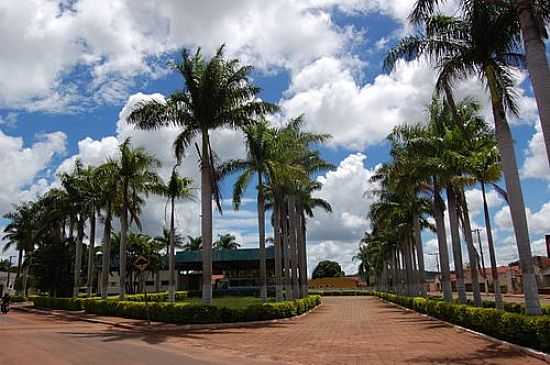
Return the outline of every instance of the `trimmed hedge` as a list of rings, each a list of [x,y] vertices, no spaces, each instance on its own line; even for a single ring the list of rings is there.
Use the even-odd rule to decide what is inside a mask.
[[[152,302],[148,304],[149,314],[149,319],[153,321],[183,324],[194,324],[217,323],[240,322],[266,320],[291,317],[305,312],[320,304],[320,296],[309,296],[302,299],[291,301],[250,305],[241,309],[212,305],[182,303]],[[147,319],[147,308],[145,302],[138,302],[107,300],[89,300],[84,302],[84,306],[87,313],[136,319]]]
[[[66,310],[71,311],[81,311],[83,308],[83,302],[92,300],[93,299],[75,298],[58,298],[43,296],[32,297],[32,299],[34,306],[41,308],[54,309]]]
[[[168,301],[168,292],[157,292],[153,293],[147,294],[147,301],[152,302],[164,302]],[[145,302],[145,294],[133,294],[129,295],[126,295],[125,301],[140,302]],[[184,300],[188,298],[188,291],[176,291],[175,296],[175,300],[178,301]]]
[[[539,316],[534,316],[497,310],[492,308],[481,308],[418,297],[408,297],[387,293],[375,292],[373,294],[383,299],[448,322],[480,332],[506,341],[544,351],[550,351],[550,316],[545,315]]]
[[[35,297],[31,299],[36,307],[74,311],[79,311],[83,309],[88,313],[109,316],[116,316],[135,319],[147,319],[147,307],[149,311],[149,319],[153,321],[183,324],[239,322],[267,320],[291,317],[305,312],[320,304],[320,295],[311,295],[305,298],[291,301],[257,304],[253,304],[243,308],[230,308],[222,306],[185,303],[174,303],[155,301],[150,301],[146,307],[146,302],[138,301],[119,301],[115,299],[104,300],[96,298],[67,298]]]

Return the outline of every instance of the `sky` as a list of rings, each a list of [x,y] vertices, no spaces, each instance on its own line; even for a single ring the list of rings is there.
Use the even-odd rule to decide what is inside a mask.
[[[254,66],[253,81],[262,88],[261,98],[279,105],[281,112],[269,118],[275,126],[304,113],[306,130],[332,134],[330,142],[321,148],[322,156],[337,167],[317,177],[324,187],[316,194],[332,203],[332,214],[319,211],[308,222],[308,257],[310,270],[321,259],[337,260],[348,274],[356,272],[357,263],[352,261],[360,239],[369,226],[367,211],[375,198],[371,191],[376,188],[369,180],[379,164],[388,160],[388,146],[384,139],[394,126],[405,123],[423,123],[426,119],[426,108],[432,96],[435,72],[426,61],[401,63],[389,74],[381,69],[384,55],[400,38],[413,30],[406,19],[414,0],[238,0],[231,1],[153,0],[27,0],[22,1],[0,1],[0,41],[4,50],[0,58],[0,169],[3,173],[0,188],[0,215],[6,214],[17,203],[35,198],[58,184],[57,173],[69,170],[77,158],[86,164],[97,165],[116,154],[118,144],[130,136],[133,144],[154,153],[163,164],[158,173],[166,179],[175,163],[171,145],[179,130],[172,128],[151,132],[137,130],[126,123],[126,118],[138,101],[160,99],[184,86],[181,77],[171,69],[170,62],[177,61],[182,48],[201,48],[208,57],[220,45],[225,43],[227,55]],[[527,74],[517,71],[517,82],[521,108],[520,117],[510,119],[522,181],[533,252],[545,255],[544,234],[550,232],[550,169],[546,159],[537,110]],[[231,210],[231,178],[223,183],[224,213],[214,217],[214,234],[233,233],[245,247],[257,247],[257,225],[254,184],[248,191],[240,211]],[[509,211],[496,192],[490,191],[489,198],[499,264],[518,259]],[[242,134],[229,130],[218,130],[213,133],[213,148],[222,159],[245,157]],[[177,203],[177,229],[183,235],[200,235],[199,193],[195,201]],[[144,232],[159,235],[165,222],[165,200],[149,195],[142,217]],[[489,123],[493,123],[485,90],[479,79],[470,79],[457,86],[457,97],[474,96],[483,106],[483,114]],[[481,192],[475,186],[466,191],[474,228],[483,228]],[[200,186],[196,153],[190,150],[179,171]],[[427,269],[435,269],[437,246],[434,236],[426,231],[423,235]],[[453,5],[450,1],[441,11],[453,10]],[[0,229],[7,223],[0,217]]]

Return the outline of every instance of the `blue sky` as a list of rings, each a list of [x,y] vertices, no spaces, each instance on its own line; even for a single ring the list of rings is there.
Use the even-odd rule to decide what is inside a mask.
[[[56,184],[56,173],[68,169],[77,157],[90,164],[96,164],[115,153],[117,143],[127,137],[157,155],[164,165],[160,172],[165,177],[173,164],[170,146],[177,130],[165,130],[153,133],[136,131],[125,123],[124,117],[137,101],[153,97],[159,98],[183,86],[180,77],[169,69],[167,62],[178,57],[178,49],[202,47],[208,55],[221,43],[226,43],[228,54],[255,66],[254,81],[263,88],[262,98],[281,105],[281,113],[271,118],[275,124],[304,112],[307,129],[334,135],[330,145],[322,148],[322,155],[338,167],[318,178],[325,184],[319,195],[332,203],[335,212],[331,215],[320,212],[309,223],[309,258],[311,266],[321,259],[336,259],[349,273],[356,267],[351,261],[362,233],[368,228],[367,211],[374,198],[363,193],[373,188],[368,179],[378,164],[388,159],[388,149],[383,140],[393,126],[406,122],[417,123],[424,121],[424,111],[433,90],[434,71],[424,62],[401,64],[390,74],[382,73],[382,60],[387,49],[410,30],[405,18],[413,1],[351,0],[263,1],[243,0],[224,3],[168,0],[135,4],[129,0],[113,3],[107,0],[54,1],[34,0],[26,2],[5,2],[0,5],[0,36],[7,50],[0,58],[0,167],[6,176],[0,190],[0,213],[6,213],[12,204],[35,197]],[[526,203],[534,252],[544,253],[543,236],[550,231],[549,169],[544,154],[536,108],[527,76],[518,72],[521,112],[519,120],[511,120]],[[241,211],[233,212],[228,201],[224,215],[215,219],[215,233],[233,232],[247,246],[256,246],[256,217],[253,187]],[[489,196],[496,234],[499,262],[504,263],[517,258],[509,215],[503,203],[493,191]],[[221,130],[214,135],[215,148],[223,159],[244,156],[242,138],[237,132]],[[178,207],[178,229],[185,234],[199,235],[198,202],[181,202]],[[159,234],[164,220],[164,201],[151,196],[144,211],[145,230],[151,234]],[[484,105],[484,115],[492,122],[484,89],[477,80],[468,80],[458,87],[457,97],[474,96]],[[475,187],[467,193],[475,226],[482,227],[480,193]],[[199,180],[195,156],[191,151],[182,168],[182,173]],[[426,252],[436,252],[436,243],[432,236],[424,233]],[[231,197],[230,178],[223,186],[225,198]],[[426,256],[428,267],[435,267],[435,259]]]

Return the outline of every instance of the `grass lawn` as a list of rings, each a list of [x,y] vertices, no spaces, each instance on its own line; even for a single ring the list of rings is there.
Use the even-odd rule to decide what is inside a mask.
[[[246,297],[230,296],[225,297],[219,297],[213,298],[213,305],[220,307],[225,307],[235,309],[245,308],[250,305],[255,304],[261,304],[262,302],[261,298],[253,297]],[[179,301],[179,303],[186,302],[193,304],[202,304],[201,298],[187,298],[187,299]]]

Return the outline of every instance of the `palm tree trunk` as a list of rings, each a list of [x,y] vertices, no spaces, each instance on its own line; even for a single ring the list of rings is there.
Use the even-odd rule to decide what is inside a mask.
[[[475,306],[481,306],[482,302],[479,283],[478,267],[479,267],[477,255],[474,245],[473,241],[472,230],[471,226],[469,213],[465,196],[463,191],[461,191],[462,211],[463,221],[464,235],[467,245],[468,252],[469,256],[471,277],[474,303]]]
[[[106,215],[104,224],[103,243],[102,269],[101,278],[101,295],[103,299],[107,299],[108,294],[109,280],[111,261],[111,234],[112,214],[111,203],[108,203],[106,209]]]
[[[411,255],[410,248],[410,243],[407,236],[402,244],[402,250],[403,260],[405,272],[405,292],[407,296],[411,296],[413,292],[412,287],[413,282],[412,267]]]
[[[262,173],[258,171],[258,194],[257,199],[259,238],[259,262],[260,284],[260,296],[263,302],[267,302],[267,282],[266,259],[265,232],[265,198],[263,188]]]
[[[87,296],[90,297],[93,291],[93,281],[95,265],[95,239],[96,221],[95,208],[93,208],[90,217],[90,229],[89,244],[88,261],[87,284]]]
[[[125,184],[123,191],[123,205],[121,214],[120,219],[121,226],[120,239],[119,262],[119,300],[125,300],[127,277],[127,272],[126,268],[127,262],[127,239],[129,226],[128,221],[128,188]]]
[[[494,291],[496,307],[497,309],[502,310],[504,309],[499,280],[493,238],[489,211],[486,199],[485,183],[481,180],[481,186],[483,198],[484,210],[484,214],[486,230],[488,244],[489,248],[491,264],[491,270],[493,282]]]
[[[538,25],[533,16],[531,4],[532,0],[520,0],[517,8],[518,11],[528,70],[532,84],[535,98],[538,107],[543,136],[547,154],[548,161],[550,161],[550,71],[543,38],[540,33]]]
[[[174,303],[175,299],[176,284],[175,265],[175,206],[174,197],[171,197],[171,205],[170,228],[170,235],[169,242],[170,246],[169,253],[169,301]]]
[[[291,266],[291,278],[292,296],[294,299],[299,298],[298,269],[298,257],[297,250],[298,252],[297,241],[297,224],[296,203],[296,199],[294,195],[290,195],[288,199],[289,223],[289,243],[290,255],[289,257]]]
[[[419,294],[426,297],[427,293],[425,279],[425,267],[424,258],[423,245],[421,235],[421,230],[419,218],[417,215],[414,220],[414,229],[416,248],[418,268],[419,282]]]
[[[17,269],[16,276],[15,278],[13,287],[15,288],[17,293],[19,294],[21,293],[21,289],[20,280],[22,267],[23,261],[23,249],[21,246],[18,251],[18,256]]]
[[[307,262],[306,234],[306,225],[305,215],[301,206],[299,206],[298,209],[298,242],[299,269],[300,298],[308,296]]]
[[[80,217],[77,221],[77,234],[75,256],[74,274],[73,291],[73,297],[78,297],[80,285],[80,281],[82,260],[82,251],[84,232],[84,218]]]
[[[451,234],[452,245],[457,291],[460,304],[465,304],[467,301],[464,278],[463,261],[462,250],[459,229],[458,209],[456,197],[456,193],[453,187],[449,186],[447,187],[448,205],[448,210]]]
[[[209,149],[208,131],[202,131],[202,150],[201,173],[201,212],[202,258],[202,302],[205,304],[212,304],[212,213],[212,193],[211,172]]]
[[[434,179],[434,195],[432,203],[433,204],[434,218],[436,222],[436,231],[438,242],[439,254],[440,260],[441,282],[444,300],[448,302],[452,302],[452,290],[450,280],[450,275],[449,258],[446,233],[444,220],[443,203],[440,194],[440,189],[435,178]]]
[[[26,254],[28,257],[28,261],[23,271],[23,275],[22,292],[24,297],[27,297],[28,295],[28,282],[29,272],[31,264],[32,257],[29,253],[28,255]]]
[[[522,275],[523,287],[526,309],[526,313],[531,314],[541,314],[541,309],[539,300],[537,284],[535,275],[525,208],[511,132],[506,119],[506,114],[503,105],[502,98],[499,93],[493,68],[487,67],[484,71],[488,79],[488,83],[491,94],[491,98],[495,124],[495,131],[499,148],[502,158],[502,164],[510,209],[518,250]]]
[[[285,299],[288,300],[292,299],[292,288],[290,278],[291,272],[289,252],[289,245],[288,212],[286,204],[284,204],[281,210],[282,217],[282,225],[283,261],[283,278],[285,290]]]
[[[278,204],[278,200],[276,198],[273,205],[274,227],[274,247],[275,253],[274,257],[275,283],[276,300],[280,302],[283,298],[281,277],[282,269],[282,248],[281,231],[280,233],[281,226],[281,222]]]

